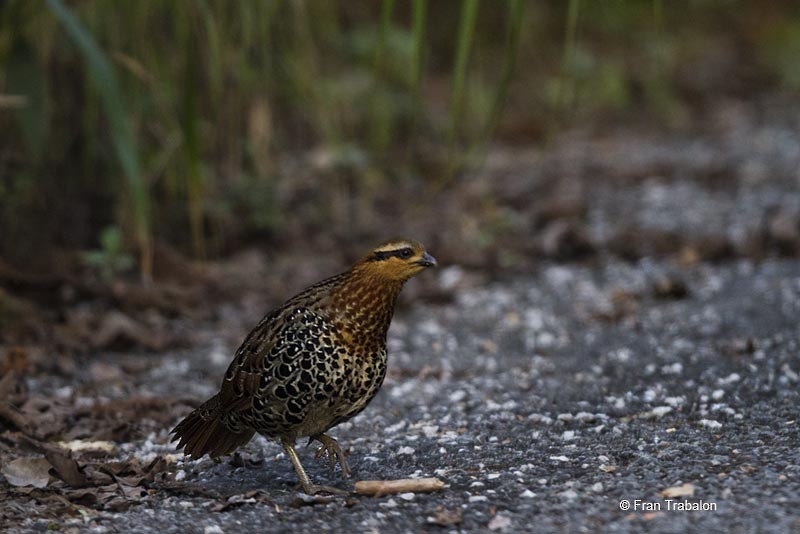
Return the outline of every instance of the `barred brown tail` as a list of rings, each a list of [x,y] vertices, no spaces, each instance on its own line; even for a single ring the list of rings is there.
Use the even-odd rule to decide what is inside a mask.
[[[220,404],[218,396],[214,396],[192,412],[177,425],[171,432],[174,436],[171,441],[179,440],[176,447],[179,451],[183,447],[184,453],[195,459],[199,458],[207,453],[212,457],[216,457],[233,452],[236,448],[249,442],[255,432],[251,430],[244,430],[240,432],[234,432],[230,430],[222,423],[221,418],[226,411],[220,409]]]

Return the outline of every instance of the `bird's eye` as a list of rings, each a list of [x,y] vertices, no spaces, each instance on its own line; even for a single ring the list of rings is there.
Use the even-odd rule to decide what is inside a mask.
[[[409,258],[413,255],[413,251],[409,248],[405,248],[400,251],[399,256],[404,259],[408,259]]]

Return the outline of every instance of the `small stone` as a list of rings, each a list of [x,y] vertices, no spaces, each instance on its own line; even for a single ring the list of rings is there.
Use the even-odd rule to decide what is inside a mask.
[[[576,499],[578,496],[577,492],[574,490],[570,489],[562,492],[558,494],[560,497],[570,500]]]
[[[463,390],[456,390],[449,395],[449,400],[454,403],[456,403],[462,401],[467,397],[467,393]]]
[[[730,384],[737,382],[741,380],[741,376],[737,373],[732,373],[727,377],[718,379],[718,383],[721,385],[725,385]]]
[[[681,362],[676,362],[669,365],[662,366],[661,370],[662,374],[669,375],[680,375],[683,370],[683,366]]]
[[[411,501],[415,499],[415,494],[410,492],[406,492],[408,493],[402,493],[398,495],[398,497],[406,501]]]
[[[719,422],[715,420],[703,419],[702,418],[699,422],[702,427],[708,428],[712,430],[716,430],[721,429],[723,425]]]
[[[497,514],[487,525],[488,529],[493,531],[496,530],[504,530],[511,526],[511,519],[507,516],[501,514]]]
[[[654,408],[650,412],[654,417],[659,418],[673,411],[673,408],[669,406],[658,406]]]
[[[529,489],[525,489],[520,495],[520,497],[525,498],[532,498],[536,497],[536,493],[535,493]]]
[[[405,446],[403,446],[398,449],[397,455],[412,455],[415,453],[415,449],[411,447]]]

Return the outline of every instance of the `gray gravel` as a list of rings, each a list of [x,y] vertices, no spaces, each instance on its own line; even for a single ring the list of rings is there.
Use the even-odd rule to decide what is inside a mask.
[[[447,483],[439,493],[307,500],[294,491],[295,473],[277,445],[257,437],[231,462],[175,460],[173,477],[184,489],[159,488],[129,511],[65,521],[61,526],[104,531],[236,533],[245,529],[278,532],[346,531],[351,532],[605,531],[610,532],[753,531],[800,532],[800,392],[800,264],[795,261],[742,262],[681,268],[658,260],[626,264],[608,260],[601,267],[545,265],[531,275],[479,287],[456,267],[439,271],[440,284],[455,288],[455,301],[445,305],[415,303],[401,311],[390,332],[390,374],[381,392],[364,414],[332,431],[348,451],[356,480],[435,476]],[[145,386],[151,391],[201,399],[212,392],[234,347],[218,343],[205,350],[167,355]],[[673,500],[716,507],[705,511],[670,510],[662,491],[688,484],[694,495]],[[329,474],[325,463],[313,460],[312,448],[300,451],[313,480],[345,487],[351,484]],[[166,428],[126,452],[145,457],[169,453]],[[47,523],[32,523],[30,530],[43,530]]]

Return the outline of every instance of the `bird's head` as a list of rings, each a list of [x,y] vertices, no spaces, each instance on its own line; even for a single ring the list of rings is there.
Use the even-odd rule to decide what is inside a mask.
[[[374,248],[356,264],[355,268],[367,274],[386,280],[404,282],[426,268],[436,266],[437,262],[435,258],[427,252],[422,244],[414,240],[408,239],[395,239],[386,242]]]

